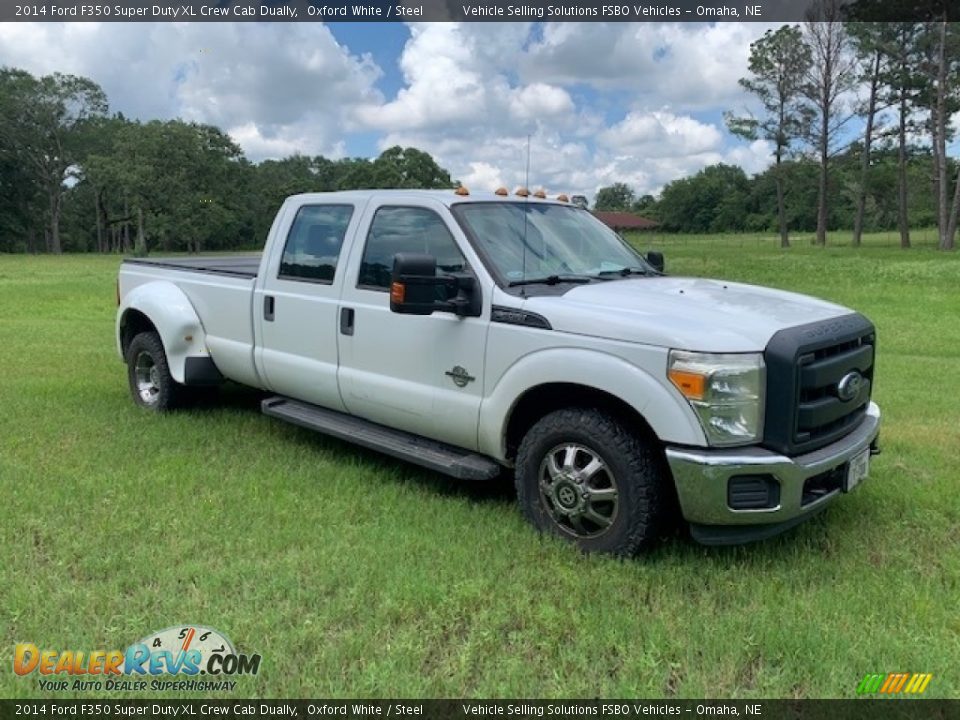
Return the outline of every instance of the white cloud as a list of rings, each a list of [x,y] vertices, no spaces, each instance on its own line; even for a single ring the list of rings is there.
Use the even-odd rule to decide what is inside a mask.
[[[502,173],[499,168],[494,166],[487,162],[477,161],[468,163],[469,170],[459,178],[468,188],[473,187],[483,189],[494,189],[505,186]]]
[[[736,81],[747,73],[750,44],[768,28],[765,23],[730,23],[709,25],[690,23],[583,23],[553,23],[545,25],[542,38],[530,46],[521,64],[521,75],[527,80],[539,80],[565,85],[585,83],[594,87],[627,90],[634,93],[637,106],[652,109],[667,105],[695,109],[719,105],[727,107],[744,96]]]
[[[322,24],[166,23],[0,24],[0,65],[20,66],[38,75],[57,71],[89,76],[105,88],[114,110],[142,119],[175,117],[215,124],[229,132],[253,160],[299,153],[338,157],[349,153],[354,133],[373,133],[381,149],[397,144],[425,149],[467,185],[483,189],[524,184],[528,136],[530,141],[531,186],[592,195],[600,186],[625,181],[640,194],[657,192],[665,183],[716,162],[736,163],[755,173],[769,164],[769,144],[736,142],[717,124],[704,120],[748,101],[736,81],[745,74],[750,43],[767,28],[760,24],[558,23],[535,27],[524,23],[426,23],[409,25],[410,36],[396,62],[403,80],[400,89],[385,99],[377,86],[384,74],[369,55],[351,52]]]
[[[381,141],[381,146],[412,145],[427,150],[444,166],[450,170],[453,177],[475,190],[493,190],[501,186],[514,187],[526,184],[527,136],[446,137],[434,135],[391,133]],[[590,150],[584,144],[568,140],[557,133],[540,132],[530,136],[530,167],[529,184],[532,189],[544,188],[551,192],[568,192],[573,188],[590,186],[592,159]]]
[[[397,130],[436,127],[455,124],[466,120],[486,107],[488,94],[496,91],[488,87],[477,68],[469,47],[463,40],[456,24],[426,24],[411,26],[411,37],[401,55],[400,64],[407,84],[392,101],[378,107],[369,107],[361,110],[361,117],[369,126]]]
[[[383,106],[362,108],[360,115],[367,127],[383,132],[379,146],[412,145],[428,151],[457,178],[469,186],[485,189],[524,184],[528,135],[531,139],[531,185],[568,185],[579,170],[591,165],[590,151],[581,137],[583,128],[596,128],[599,119],[579,109],[567,90],[545,82],[518,83],[512,71],[522,53],[530,28],[520,24],[447,24],[430,23],[411,26],[411,35],[399,59],[406,85]]]
[[[648,158],[657,158],[696,155],[715,150],[721,146],[724,137],[714,125],[702,123],[688,116],[679,116],[667,111],[655,111],[650,113],[631,112],[622,121],[603,132],[598,139],[601,144],[615,153],[636,155]]]
[[[771,165],[774,148],[771,142],[764,140],[756,140],[747,145],[743,145],[732,148],[725,153],[723,161],[728,164],[739,165],[747,174],[755,174],[761,172]]]
[[[523,132],[532,132],[538,121],[554,118],[569,118],[575,114],[575,104],[566,90],[541,82],[517,86],[511,83],[508,73],[519,57],[530,27],[517,23],[492,24],[486,23],[421,23],[410,26],[411,35],[398,61],[406,84],[393,99],[379,106],[361,108],[360,116],[367,127],[388,132],[426,132],[440,129],[447,135],[474,133],[477,127],[522,127]]]
[[[242,125],[228,127],[228,134],[243,148],[246,155],[253,158],[280,158],[298,154],[306,154],[304,148],[311,148],[317,140],[309,134],[309,129],[297,124],[290,126],[281,126],[271,134],[265,134],[261,127],[251,121]],[[347,155],[344,140],[338,140],[326,145],[322,154],[331,159],[341,158]]]
[[[512,116],[525,121],[538,120],[546,120],[567,117],[575,112],[575,106],[573,100],[565,90],[542,83],[536,83],[513,90],[509,100],[510,112]]]
[[[366,126],[383,132],[379,146],[412,145],[428,151],[458,179],[481,190],[524,184],[527,135],[531,138],[531,186],[592,195],[600,186],[621,180],[630,184],[641,194],[658,192],[665,183],[717,162],[743,163],[751,173],[766,167],[766,144],[724,146],[729,139],[721,127],[693,118],[688,111],[744,97],[736,81],[745,72],[750,41],[763,30],[733,26],[557,24],[545,26],[539,39],[519,24],[415,24],[399,61],[406,85],[384,105],[365,107],[360,114]],[[609,90],[629,90],[633,109],[621,109],[620,118],[610,124],[589,101]],[[585,87],[589,92],[579,105],[575,98]],[[645,101],[658,104],[646,109]]]
[[[178,117],[213,124],[235,133],[253,159],[294,147],[302,153],[332,152],[357,122],[353,114],[358,106],[383,102],[375,86],[381,71],[369,57],[353,55],[337,42],[327,27],[319,24],[169,23],[50,24],[0,24],[0,64],[22,67],[38,75],[56,71],[87,76],[98,82],[109,96],[112,109],[143,119]]]

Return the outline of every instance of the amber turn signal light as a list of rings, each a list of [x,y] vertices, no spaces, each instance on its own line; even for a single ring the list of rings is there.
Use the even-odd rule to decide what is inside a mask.
[[[669,372],[669,377],[671,381],[686,398],[693,400],[703,400],[705,395],[706,385],[706,376],[681,370],[671,369]]]
[[[393,282],[391,286],[390,295],[390,302],[396,304],[403,304],[405,300],[405,284],[398,282]]]

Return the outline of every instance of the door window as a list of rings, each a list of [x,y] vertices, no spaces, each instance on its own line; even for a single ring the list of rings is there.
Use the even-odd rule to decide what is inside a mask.
[[[332,283],[345,234],[353,213],[353,205],[305,205],[300,208],[288,234],[279,270],[278,277],[283,279],[327,283]]]
[[[394,256],[399,252],[429,254],[437,260],[437,274],[465,272],[466,262],[452,235],[438,214],[426,208],[408,207],[381,207],[376,212],[369,231],[358,278],[358,287],[386,290],[390,288]]]

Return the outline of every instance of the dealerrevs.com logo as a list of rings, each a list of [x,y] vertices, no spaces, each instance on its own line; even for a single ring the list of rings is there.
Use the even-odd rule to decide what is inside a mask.
[[[225,635],[209,627],[187,624],[170,627],[151,634],[123,650],[64,650],[42,649],[33,643],[17,643],[13,662],[15,675],[23,677],[37,676],[40,690],[59,691],[95,691],[234,690],[237,681],[228,678],[257,675],[262,656],[238,653]]]

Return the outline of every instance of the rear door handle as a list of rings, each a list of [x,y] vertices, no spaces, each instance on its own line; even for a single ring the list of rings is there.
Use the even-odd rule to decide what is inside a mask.
[[[264,295],[264,303],[263,312],[264,320],[269,321],[274,321],[275,317],[275,300],[274,296]]]
[[[353,336],[354,332],[354,320],[355,314],[353,308],[342,307],[340,315],[340,333]]]

